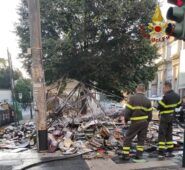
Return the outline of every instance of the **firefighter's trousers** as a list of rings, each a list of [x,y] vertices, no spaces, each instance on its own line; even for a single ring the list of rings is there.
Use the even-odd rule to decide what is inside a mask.
[[[148,121],[146,120],[141,120],[143,121],[132,122],[132,123],[129,128],[126,134],[126,137],[124,143],[123,150],[123,154],[125,155],[129,155],[131,147],[131,143],[134,137],[137,135],[138,142],[136,148],[137,152],[137,156],[141,156],[144,150],[144,142],[146,138],[148,126]]]
[[[172,152],[173,150],[174,145],[173,144],[172,132],[173,120],[173,116],[171,115],[162,115],[160,121],[159,130],[159,134],[158,138],[159,144],[158,143],[159,147],[159,154],[164,155],[166,150],[169,152]]]

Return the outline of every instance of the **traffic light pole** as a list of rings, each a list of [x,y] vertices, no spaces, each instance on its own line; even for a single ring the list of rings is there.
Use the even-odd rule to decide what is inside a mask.
[[[42,60],[42,51],[41,34],[40,13],[40,11],[39,0],[28,0],[29,13],[30,27],[30,40],[32,59],[32,66],[31,68],[32,74],[33,90],[34,108],[36,115],[37,138],[37,144],[38,150],[39,152],[43,152],[48,150],[48,146],[47,141],[48,140],[47,135],[47,129],[46,110],[46,106],[45,85],[45,80],[43,67]]]

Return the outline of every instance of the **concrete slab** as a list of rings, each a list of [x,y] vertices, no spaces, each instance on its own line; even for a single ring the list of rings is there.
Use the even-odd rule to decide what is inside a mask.
[[[18,159],[16,160],[8,160],[4,161],[6,160],[0,161],[0,165],[3,166],[17,166],[22,164],[22,161]]]
[[[12,170],[12,166],[8,166],[0,165],[0,170]]]
[[[122,163],[122,166],[118,166],[120,165],[114,163],[111,159],[104,159],[106,160],[98,159],[92,160],[94,159],[90,160],[86,160],[86,161],[88,165],[91,170],[105,170],[103,169],[110,170],[123,170],[123,169],[124,165]],[[125,167],[124,169],[125,170]]]
[[[167,167],[171,166],[172,167],[176,167],[176,168],[181,166],[182,165],[178,164],[171,160],[160,161],[156,160],[151,160],[147,162],[143,163],[132,163],[118,164],[114,163],[111,159],[105,160],[98,159],[96,160],[86,160],[86,161],[88,165],[91,170],[102,170],[106,168],[106,170],[135,170],[139,169],[141,170],[151,168],[155,168],[153,169],[160,167]]]

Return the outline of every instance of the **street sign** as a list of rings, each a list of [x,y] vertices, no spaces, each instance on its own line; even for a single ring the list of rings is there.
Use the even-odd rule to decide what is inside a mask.
[[[22,98],[22,93],[18,93],[20,101]]]

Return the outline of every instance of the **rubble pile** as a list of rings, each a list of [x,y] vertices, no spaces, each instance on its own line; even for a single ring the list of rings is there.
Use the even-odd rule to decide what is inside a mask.
[[[50,98],[48,105],[49,105],[48,122],[48,151],[52,153],[58,150],[64,155],[79,154],[83,154],[84,158],[88,159],[97,158],[109,158],[113,156],[119,152],[116,151],[121,151],[124,141],[124,137],[127,130],[129,126],[125,126],[123,113],[119,112],[112,112],[108,114],[96,100],[93,96],[91,92],[86,89],[82,89],[78,84],[65,98],[55,97]],[[24,148],[34,148],[36,145],[36,128],[34,122],[29,122],[18,126],[16,126],[13,124],[3,129],[0,129],[0,149],[19,149],[19,151]],[[152,121],[149,125],[146,143],[145,146],[145,151],[149,152],[156,151],[157,147],[158,139],[158,131],[159,121]],[[175,124],[173,134],[175,143],[175,147],[178,151],[182,149],[183,139],[183,130],[176,125]],[[86,108],[86,115],[80,114],[84,108],[84,105],[80,105],[85,102]],[[133,140],[133,145],[136,145],[137,141],[137,137]],[[83,91],[84,92],[82,96],[78,95]]]
[[[65,117],[61,121],[60,119],[60,123],[54,125],[48,129],[49,152],[55,152],[58,148],[64,155],[69,154],[74,154],[76,153],[81,154],[93,151],[101,152],[99,151],[103,149],[104,150],[112,150],[116,151],[118,148],[122,146],[123,140],[122,128],[123,124],[122,123],[118,123],[118,119],[112,119],[108,117],[103,116],[95,119],[92,117],[87,120],[87,117],[83,118],[83,117],[72,119]]]
[[[119,151],[120,151],[124,142],[124,135],[127,130],[127,126],[125,126],[123,122],[120,122],[120,117],[114,118],[101,115],[94,117],[80,116],[73,118],[65,116],[59,121],[54,123],[48,130],[48,149],[51,153],[59,150],[62,155],[81,154],[85,154],[84,158],[88,159],[97,158],[108,158],[113,156]],[[16,126],[13,124],[5,128],[0,130],[0,149],[19,149],[18,151],[22,151],[21,149],[28,148],[33,149],[36,145],[36,132],[35,125],[32,121],[18,126]],[[149,124],[149,129],[145,146],[145,151],[150,152],[156,151],[157,147],[158,137],[158,121],[154,121]],[[175,124],[173,134],[174,138],[175,150],[182,150],[183,144],[183,130],[179,128],[180,127]],[[135,146],[137,142],[137,137],[133,142],[133,146]],[[136,152],[133,149],[132,152]]]
[[[76,154],[81,154],[93,151],[104,153],[106,149],[110,150],[114,150],[118,149],[118,147],[122,145],[123,141],[123,137],[121,129],[122,123],[117,123],[116,120],[111,119],[108,117],[103,117],[96,119],[90,119],[84,123],[84,119],[87,120],[87,118],[77,118],[74,120],[64,116],[62,120],[54,125],[48,129],[48,148],[49,152],[54,152],[60,150],[63,155]],[[34,122],[30,122],[23,124],[16,127],[14,123],[9,126],[0,130],[0,149],[18,149],[29,148],[31,149],[35,147],[36,143],[36,128]]]
[[[0,129],[0,149],[12,149],[25,148],[29,148],[35,145],[36,143],[36,130],[35,125],[33,122],[29,122],[22,125],[17,126],[13,123],[9,126],[5,128]]]

